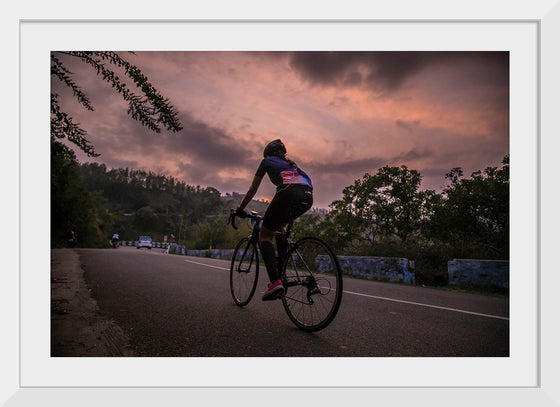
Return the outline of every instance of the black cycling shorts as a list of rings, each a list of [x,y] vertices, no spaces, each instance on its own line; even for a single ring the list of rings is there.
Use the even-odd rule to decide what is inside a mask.
[[[263,226],[272,231],[277,231],[292,220],[300,216],[309,210],[313,203],[313,196],[312,189],[306,185],[292,184],[276,193],[265,214],[263,220]]]

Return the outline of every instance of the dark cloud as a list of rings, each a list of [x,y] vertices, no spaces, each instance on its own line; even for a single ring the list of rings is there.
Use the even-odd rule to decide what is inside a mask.
[[[316,206],[325,207],[340,195],[343,188],[368,173],[373,174],[384,165],[405,165],[422,173],[425,187],[438,189],[445,183],[444,174],[456,166],[463,166],[466,174],[485,167],[507,153],[507,138],[509,134],[509,56],[507,52],[250,52],[251,59],[244,59],[234,52],[229,63],[220,53],[138,53],[138,65],[158,89],[171,100],[181,114],[180,119],[184,129],[180,132],[155,134],[128,116],[126,103],[89,67],[69,61],[76,80],[89,95],[96,111],[89,112],[73,104],[71,92],[57,80],[53,80],[53,91],[61,94],[62,106],[88,131],[90,139],[101,156],[97,161],[112,167],[124,167],[153,170],[175,176],[192,185],[211,186],[223,192],[246,192],[261,156],[262,145],[249,141],[253,133],[255,140],[263,140],[265,131],[272,137],[286,138],[290,128],[259,120],[259,114],[283,117],[296,99],[277,100],[278,105],[267,105],[264,99],[244,98],[265,89],[273,91],[288,80],[294,95],[302,95],[315,91],[292,79],[294,74],[306,82],[317,86],[350,87],[375,91],[399,101],[423,92],[418,109],[427,110],[435,106],[445,106],[444,114],[454,113],[452,106],[470,114],[464,118],[479,135],[463,135],[464,131],[430,127],[430,120],[408,120],[425,116],[397,108],[392,116],[377,119],[375,110],[368,110],[369,115],[348,121],[335,109],[361,103],[364,99],[353,99],[353,92],[328,92],[328,97],[319,101],[326,110],[310,105],[299,106],[299,114],[305,117],[302,133],[309,133],[323,147],[294,158],[314,180]],[[228,94],[226,78],[237,83],[255,66],[264,71],[273,68],[275,82],[247,81],[242,94]],[[346,135],[356,130],[364,134],[373,134],[371,146],[357,147]],[[275,190],[270,182],[263,182],[258,196],[271,197]],[[402,95],[389,94],[411,84],[415,90]],[[212,77],[215,64],[221,80]],[[253,103],[244,107],[245,99]],[[204,71],[204,78],[196,75]],[[228,114],[217,114],[221,109]],[[331,140],[331,133],[338,141]]]
[[[327,105],[330,107],[337,107],[346,105],[349,103],[350,99],[346,97],[336,97]]]
[[[316,52],[294,52],[290,54],[290,66],[305,79],[313,83],[324,84],[339,84],[345,78],[357,72],[356,67],[363,61],[366,54],[358,52],[328,52],[318,51]]]
[[[363,52],[348,51],[334,52],[315,51],[317,52],[294,52],[290,54],[290,66],[295,71],[305,80],[313,84],[328,86],[350,85],[355,86],[365,84],[377,91],[393,91],[399,88],[409,78],[420,72],[427,67],[443,63],[455,62],[459,64],[469,61],[476,63],[479,67],[476,79],[482,83],[499,81],[500,85],[509,83],[509,54],[504,52],[436,52],[398,51]],[[361,72],[368,72],[365,76]]]
[[[417,160],[421,160],[435,156],[433,152],[429,150],[425,150],[421,151],[413,149],[405,153],[395,156],[387,161],[391,163],[396,163],[403,162],[405,166],[407,162]]]
[[[386,90],[391,91],[401,86],[407,78],[420,71],[425,67],[429,58],[424,53],[408,52],[384,52],[372,54],[368,59],[368,63],[372,69],[367,78],[367,83],[377,90]]]
[[[343,82],[342,82],[344,86],[359,86],[362,82],[362,76],[360,72],[355,71],[350,73],[343,79]]]
[[[417,120],[410,121],[398,119],[395,122],[397,126],[409,131],[410,132],[414,131],[415,129],[419,127],[421,121]]]
[[[180,118],[184,129],[179,133],[166,135],[166,146],[176,152],[184,152],[187,157],[196,157],[196,160],[200,165],[207,166],[211,165],[218,169],[223,168],[238,167],[242,166],[256,154],[256,150],[242,141],[233,137],[226,130],[215,127],[201,121],[193,120],[189,115],[184,115]]]
[[[390,158],[373,157],[369,157],[361,159],[338,162],[330,162],[320,163],[314,162],[302,163],[302,168],[309,169],[309,173],[322,174],[359,175],[360,177],[365,173],[375,173],[381,167],[388,165],[405,165],[409,161],[425,159],[434,156],[433,152],[428,150],[422,151],[412,149],[407,152]]]
[[[311,162],[301,166],[306,170],[309,169],[309,173],[322,174],[337,174],[348,175],[357,174],[375,171],[380,167],[387,163],[386,159],[375,157],[366,158],[357,160],[351,160],[337,163],[329,162],[321,163]]]

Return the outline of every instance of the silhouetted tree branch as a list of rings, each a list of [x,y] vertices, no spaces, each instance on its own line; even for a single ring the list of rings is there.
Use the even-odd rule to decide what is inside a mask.
[[[161,126],[174,133],[182,130],[178,117],[178,113],[170,103],[168,98],[164,98],[148,80],[138,67],[134,66],[114,52],[88,51],[71,51],[69,52],[57,52],[51,53],[51,75],[56,77],[70,88],[80,104],[88,110],[94,110],[87,96],[72,78],[72,73],[64,65],[57,55],[62,55],[77,58],[94,69],[97,75],[110,84],[123,98],[128,104],[127,112],[133,119],[137,120],[154,132],[161,133]],[[89,156],[98,156],[92,144],[87,138],[87,131],[81,128],[79,123],[74,123],[71,117],[62,110],[58,102],[58,94],[51,93],[51,139],[57,139],[66,138],[77,146]],[[125,76],[129,78],[142,91],[140,95],[133,92],[111,67],[122,69]]]

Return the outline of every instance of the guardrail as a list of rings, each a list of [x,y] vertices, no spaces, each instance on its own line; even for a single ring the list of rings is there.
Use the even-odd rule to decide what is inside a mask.
[[[160,248],[165,249],[169,247],[173,243],[153,242],[153,248]],[[121,246],[127,246],[132,247],[136,246],[137,242],[138,241],[130,241],[124,240],[120,242]]]

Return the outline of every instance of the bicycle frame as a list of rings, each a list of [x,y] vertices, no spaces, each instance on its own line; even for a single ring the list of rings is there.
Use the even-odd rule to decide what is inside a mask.
[[[248,251],[252,244],[256,244],[258,248],[260,230],[261,230],[262,217],[255,212],[250,213],[246,216],[253,222],[253,228],[251,234],[247,237],[251,240],[243,252],[241,259],[245,260]],[[294,259],[288,259],[288,261],[284,264],[283,269],[285,269],[289,261],[291,260],[295,274],[296,281],[284,281],[286,288],[299,285],[312,286],[314,283],[306,282],[302,280]],[[277,234],[285,234],[288,245],[286,252],[286,254],[292,250],[294,243],[290,238],[291,231],[293,224],[293,220],[287,225],[286,232],[274,232]],[[241,269],[242,261],[237,270],[241,272],[247,272],[251,267],[255,254],[253,253],[249,262],[247,269],[245,270]],[[296,253],[305,268],[309,269],[302,256],[295,249],[292,253]],[[233,220],[232,219],[233,227],[237,229]]]
[[[341,301],[342,277],[341,270],[335,255],[325,242],[315,237],[304,237],[295,242],[290,239],[291,230],[293,225],[293,221],[288,224],[286,232],[275,232],[286,236],[287,243],[285,252],[279,270],[285,290],[282,300],[285,309],[289,317],[296,326],[307,331],[317,331],[323,329],[332,321],[338,310]],[[250,218],[253,227],[250,235],[241,239],[235,248],[230,275],[230,287],[233,298],[238,306],[244,306],[248,304],[253,296],[258,281],[259,257],[258,250],[262,219],[256,212],[237,214],[232,210],[228,221],[236,230],[235,217]],[[322,275],[323,271],[314,263],[316,256],[316,248],[332,260],[334,285],[332,285],[331,279]],[[318,315],[316,310],[306,311],[302,308],[294,311],[291,304],[300,304],[304,307],[316,305],[320,306]],[[323,311],[327,312],[323,319],[316,319]],[[246,273],[246,277],[238,276],[242,273]],[[250,276],[255,270],[255,277]],[[234,278],[234,271],[238,277]],[[301,287],[292,289],[290,287]]]
[[[240,261],[237,270],[240,272],[248,273],[252,266],[256,255],[258,255],[252,251],[251,256],[247,268],[245,269],[242,268],[243,262],[246,258],[248,250],[251,249],[252,245],[252,241],[249,241],[249,244],[247,244],[241,257],[242,261]]]
[[[295,275],[295,279],[290,280],[284,277],[283,279],[283,283],[286,288],[300,286],[306,287],[308,291],[306,296],[308,301],[308,305],[313,305],[313,299],[310,297],[315,294],[321,294],[320,288],[317,284],[314,274],[310,270],[303,257],[297,250],[294,249],[289,259],[285,260],[282,271],[285,271],[290,261],[292,265]],[[308,270],[309,274],[304,281],[301,277],[296,262],[293,257],[294,253],[303,264],[303,268]],[[293,248],[294,244],[293,242],[289,241],[289,248],[288,253]],[[303,301],[296,300],[292,298],[293,301],[304,303]]]

